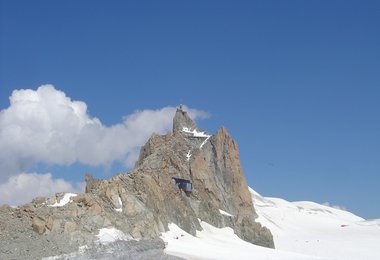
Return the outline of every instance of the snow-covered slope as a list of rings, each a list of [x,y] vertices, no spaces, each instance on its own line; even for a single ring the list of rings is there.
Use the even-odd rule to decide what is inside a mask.
[[[308,259],[312,260],[321,259],[316,257],[281,251],[258,246],[252,244],[244,241],[235,235],[231,228],[217,228],[205,222],[199,221],[204,231],[197,231],[197,236],[195,237],[184,231],[174,224],[173,223],[169,225],[169,231],[162,234],[161,238],[168,244],[165,250],[166,253],[188,259],[213,259],[217,260],[246,259],[253,259],[300,260]]]
[[[235,235],[231,228],[216,228],[200,220],[203,231],[197,231],[196,237],[187,233],[174,224],[169,225],[169,231],[162,234],[161,238],[167,243],[166,253],[188,259],[299,259],[370,260],[380,259],[380,220],[365,220],[349,212],[311,202],[289,202],[282,199],[263,197],[250,188],[253,201],[258,215],[257,221],[270,229],[273,234],[276,250],[261,247],[245,242]]]
[[[367,221],[349,212],[311,202],[289,202],[282,199],[263,197],[250,188],[255,208],[259,216],[257,221],[270,229],[273,235],[276,249],[317,256],[326,257],[330,259],[380,259],[380,220]]]

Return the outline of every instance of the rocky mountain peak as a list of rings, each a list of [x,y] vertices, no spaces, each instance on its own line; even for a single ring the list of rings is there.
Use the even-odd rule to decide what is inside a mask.
[[[202,230],[199,219],[217,227],[231,227],[240,238],[255,244],[274,248],[274,243],[270,231],[255,221],[256,214],[244,175],[240,163],[238,146],[224,127],[212,135],[197,128],[194,122],[182,107],[177,109],[173,122],[173,132],[165,135],[154,134],[141,149],[139,158],[134,169],[128,173],[117,174],[109,180],[93,179],[90,175],[86,175],[86,194],[58,194],[52,198],[42,198],[17,209],[0,209],[0,218],[3,210],[6,217],[11,216],[13,221],[33,235],[34,240],[29,242],[32,247],[39,241],[34,238],[39,237],[53,244],[60,240],[60,244],[82,246],[96,242],[100,229],[113,228],[134,239],[158,238],[162,232],[167,232],[169,223],[174,223],[187,232],[195,235],[197,230]],[[184,191],[176,180],[180,180],[192,185],[191,192]],[[8,237],[4,235],[1,240],[9,241]],[[50,250],[51,255],[55,252]]]
[[[238,236],[250,242],[269,247],[274,247],[271,232],[254,221],[256,215],[246,181],[241,168],[237,143],[233,139],[225,127],[221,127],[214,136],[199,129],[181,106],[176,112],[173,121],[173,134],[163,136],[153,135],[141,149],[140,156],[134,171],[144,171],[148,169],[158,173],[159,179],[168,178],[180,178],[190,181],[194,187],[189,197],[184,196],[186,204],[185,208],[180,207],[181,219],[187,218],[187,225],[181,227],[191,233],[196,231],[192,228],[199,229],[197,219],[201,219],[217,227],[231,226]],[[224,215],[220,213],[228,211],[229,215]],[[178,218],[178,214],[170,218]]]
[[[182,131],[184,127],[185,128],[190,130],[194,130],[197,127],[195,123],[189,116],[187,112],[183,109],[182,105],[180,105],[179,108],[177,108],[175,115],[173,119],[173,134],[175,134]]]

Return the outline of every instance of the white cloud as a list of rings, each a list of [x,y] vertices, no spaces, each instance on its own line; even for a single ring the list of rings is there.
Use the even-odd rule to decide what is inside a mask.
[[[40,196],[44,196],[49,197],[53,195],[58,192],[72,192],[79,193],[84,192],[85,183],[78,182],[74,185],[62,179],[53,179],[50,173],[43,174],[29,173],[22,173],[15,176],[10,177],[7,182],[0,184],[0,204],[7,203],[10,205],[18,205],[23,204],[29,202],[34,198]]]
[[[323,204],[322,202],[322,205],[330,207],[337,209],[346,211],[346,208],[344,206],[334,205],[333,205],[328,202],[324,202]]]
[[[40,162],[53,165],[70,165],[76,162],[92,166],[110,166],[113,162],[118,161],[128,166],[133,165],[139,150],[153,132],[162,134],[172,129],[172,120],[176,107],[166,107],[159,109],[137,111],[130,115],[124,117],[121,123],[110,126],[103,125],[99,119],[90,116],[87,111],[87,105],[81,101],[72,101],[64,92],[57,90],[51,85],[44,85],[35,90],[14,90],[10,98],[10,106],[0,112],[0,181],[6,181],[8,177],[28,170],[35,164]],[[206,117],[207,113],[199,110],[186,108],[194,119]]]

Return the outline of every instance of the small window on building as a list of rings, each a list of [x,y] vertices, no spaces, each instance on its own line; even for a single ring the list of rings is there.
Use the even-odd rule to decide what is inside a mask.
[[[192,191],[192,184],[189,180],[178,178],[173,178],[178,186],[180,190],[184,191],[188,197],[189,197]]]

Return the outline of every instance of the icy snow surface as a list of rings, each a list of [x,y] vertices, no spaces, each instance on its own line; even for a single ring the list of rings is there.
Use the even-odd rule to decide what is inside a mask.
[[[99,234],[96,236],[99,238],[99,242],[102,244],[108,244],[114,242],[118,240],[129,240],[133,239],[131,237],[126,235],[121,231],[115,228],[101,228],[103,229],[99,229]]]
[[[51,207],[61,207],[67,204],[72,201],[71,198],[77,196],[77,194],[73,193],[65,193],[63,197],[60,201],[61,202],[56,202],[56,203],[52,205],[48,205]]]
[[[219,212],[223,215],[224,215],[232,217],[234,215],[231,215],[231,214],[224,211],[220,209],[219,208]]]
[[[311,202],[290,202],[277,198],[269,198],[263,197],[258,194],[254,190],[250,189],[256,211],[259,217],[255,220],[270,229],[273,235],[276,249],[317,256],[325,257],[329,259],[340,259],[344,260],[349,259],[360,260],[364,259],[371,260],[380,259],[380,228],[379,221],[375,220],[368,221],[349,212]]]

